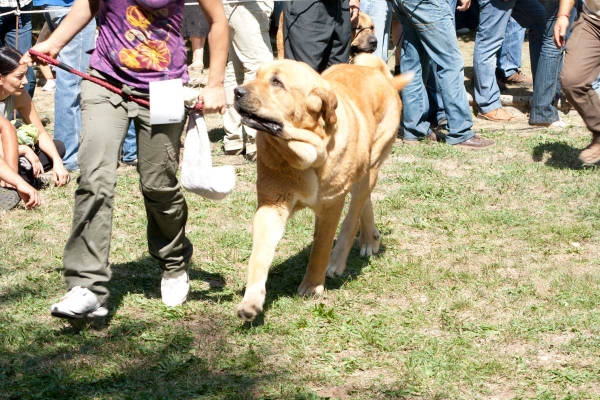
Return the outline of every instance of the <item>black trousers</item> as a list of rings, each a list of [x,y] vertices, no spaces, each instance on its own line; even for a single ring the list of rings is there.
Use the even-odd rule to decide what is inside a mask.
[[[34,148],[34,152],[38,157],[44,169],[44,172],[50,171],[53,167],[53,163],[46,153],[42,152],[37,145]],[[19,166],[19,175],[28,183],[33,186],[34,186],[36,178],[35,179],[32,168],[27,170],[20,165]],[[63,142],[58,140],[53,140],[55,146],[56,146],[58,153],[61,158],[65,156],[66,150]]]
[[[283,2],[284,24],[283,28],[285,52],[286,58],[304,62],[320,73],[330,66],[336,64],[349,62],[349,56],[351,32],[349,0],[318,0],[310,1],[303,0],[297,1]]]

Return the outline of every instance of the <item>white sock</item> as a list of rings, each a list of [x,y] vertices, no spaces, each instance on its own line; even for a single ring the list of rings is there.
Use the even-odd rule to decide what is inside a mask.
[[[227,196],[233,189],[235,185],[235,172],[234,167],[230,165],[215,167],[212,166],[211,152],[207,129],[203,116],[194,110],[189,113],[189,118],[184,148],[181,177],[182,186],[187,190],[212,200],[220,200]]]

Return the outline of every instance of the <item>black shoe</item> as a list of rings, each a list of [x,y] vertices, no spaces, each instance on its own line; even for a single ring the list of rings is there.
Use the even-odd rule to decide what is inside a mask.
[[[0,187],[0,210],[10,210],[14,208],[20,201],[20,197],[15,189],[9,188]]]

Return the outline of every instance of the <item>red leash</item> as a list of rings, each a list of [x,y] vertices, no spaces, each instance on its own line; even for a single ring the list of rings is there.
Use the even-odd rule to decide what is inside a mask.
[[[84,79],[95,83],[111,91],[120,95],[125,99],[130,100],[146,107],[150,109],[150,101],[130,95],[125,93],[119,88],[103,80],[81,72],[55,59],[31,49],[27,52],[33,56],[42,60],[47,63],[55,66],[61,69],[79,76]],[[203,103],[197,103],[193,109],[197,111],[203,111]]]

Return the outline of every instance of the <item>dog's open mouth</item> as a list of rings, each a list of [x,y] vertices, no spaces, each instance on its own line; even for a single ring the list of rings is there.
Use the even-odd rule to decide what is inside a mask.
[[[235,106],[236,111],[238,112],[242,119],[242,123],[247,126],[260,131],[264,131],[271,134],[276,135],[280,135],[283,130],[283,125],[281,122],[270,119],[253,114],[245,110],[239,106],[236,101]]]

